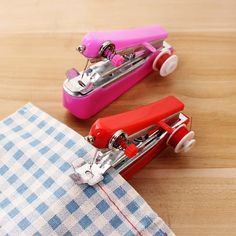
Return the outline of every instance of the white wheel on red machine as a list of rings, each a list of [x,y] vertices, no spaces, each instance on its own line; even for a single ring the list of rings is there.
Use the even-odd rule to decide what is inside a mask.
[[[193,147],[196,142],[196,140],[194,138],[195,134],[194,131],[191,131],[183,137],[176,146],[174,150],[177,153],[184,151],[182,152],[187,152]]]
[[[160,75],[163,77],[167,76],[173,72],[177,67],[178,63],[178,57],[175,55],[171,55],[171,54],[170,50],[163,50],[162,52],[158,54],[153,63],[152,67],[154,71],[159,71]],[[164,62],[161,62],[160,63],[160,58],[165,54],[169,55]],[[161,63],[161,65],[159,64]]]

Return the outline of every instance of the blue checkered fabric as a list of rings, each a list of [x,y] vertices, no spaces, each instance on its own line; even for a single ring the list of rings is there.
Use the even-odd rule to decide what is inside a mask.
[[[85,141],[82,136],[56,120],[31,104],[28,104],[12,115],[0,122],[0,235],[32,235],[36,236],[45,235],[62,235],[66,236],[77,235],[93,235],[98,236],[105,235],[152,235],[161,236],[174,234],[167,226],[128,183],[119,175],[107,174],[103,182],[93,187],[85,185],[81,186],[75,185],[69,175],[74,171],[70,164],[78,157],[91,158],[95,150],[92,146]]]

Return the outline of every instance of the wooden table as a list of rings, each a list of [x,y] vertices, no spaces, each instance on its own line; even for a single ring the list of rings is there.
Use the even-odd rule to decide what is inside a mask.
[[[166,150],[160,157],[155,159],[134,177],[130,183],[173,229],[177,235],[236,235],[236,77],[236,4],[235,0],[217,1],[209,0],[175,1],[171,0],[161,1],[148,0],[144,1],[113,1],[103,0],[99,1],[75,0],[45,1],[39,0],[12,1],[0,0],[0,100],[1,104],[0,115],[1,119],[10,114],[27,102],[31,102],[59,120],[83,135],[87,134],[89,128],[96,118],[124,111],[159,99],[167,95],[177,95],[186,105],[185,111],[193,117],[193,128],[197,135],[197,145],[190,153],[176,155],[170,150]],[[65,71],[71,67],[83,68],[85,60],[74,50],[85,33],[92,30],[106,30],[148,25],[158,23],[167,28],[170,34],[168,40],[176,48],[180,61],[178,70],[167,78],[163,79],[153,73],[95,117],[87,121],[80,121],[68,113],[62,106],[61,92]]]

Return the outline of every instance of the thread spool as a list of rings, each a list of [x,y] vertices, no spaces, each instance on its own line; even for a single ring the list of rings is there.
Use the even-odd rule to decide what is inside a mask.
[[[131,158],[137,155],[138,151],[138,147],[134,144],[131,144],[127,145],[127,146],[125,150],[125,155],[129,158]]]
[[[164,53],[164,54],[160,56],[156,64],[157,69],[160,71],[161,68],[164,63],[170,56],[170,54],[168,53]]]
[[[194,138],[195,134],[194,131],[189,131],[184,123],[183,125],[181,125],[175,129],[174,130],[170,136],[167,141],[167,144],[174,148],[175,152],[178,153],[182,151],[186,152],[190,150],[192,148],[196,141]]]
[[[178,58],[176,55],[172,55],[170,50],[163,50],[158,54],[153,63],[153,67],[152,65],[154,71],[159,71],[160,75],[164,77],[170,74],[176,69],[178,62]]]

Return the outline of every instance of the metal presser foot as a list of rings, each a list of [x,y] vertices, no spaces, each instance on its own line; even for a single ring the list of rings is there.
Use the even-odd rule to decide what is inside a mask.
[[[113,151],[102,152],[99,150],[97,150],[93,159],[91,163],[85,162],[83,158],[79,158],[73,162],[72,161],[72,165],[74,169],[74,173],[69,176],[74,180],[76,184],[82,184],[86,183],[90,185],[94,185],[103,180],[104,179],[103,175],[112,165],[115,160],[116,153]]]

